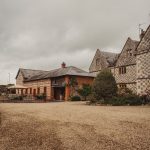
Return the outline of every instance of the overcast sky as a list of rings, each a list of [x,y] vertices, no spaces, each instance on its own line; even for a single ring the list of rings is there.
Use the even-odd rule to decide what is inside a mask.
[[[141,27],[145,29],[150,22],[150,0],[0,0],[0,84],[8,84],[8,73],[11,73],[11,82],[15,82],[14,79],[19,68],[24,68],[48,70],[59,68],[61,63],[64,61],[68,66],[72,65],[83,69],[87,71],[97,48],[104,51],[116,52],[120,52],[128,36],[134,39],[138,40],[138,24],[145,23]]]

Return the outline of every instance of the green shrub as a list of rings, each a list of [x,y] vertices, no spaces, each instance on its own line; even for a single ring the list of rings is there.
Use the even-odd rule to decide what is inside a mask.
[[[71,101],[81,101],[81,100],[80,96],[76,95],[77,96],[72,96],[71,99]]]
[[[38,100],[42,100],[46,99],[46,95],[44,94],[40,94],[35,96],[37,99]]]
[[[96,100],[104,100],[108,98],[111,98],[117,94],[117,85],[115,79],[110,71],[111,70],[104,70],[100,72],[95,79],[93,83],[92,92],[93,90],[93,96],[94,96]]]
[[[110,99],[105,100],[104,102],[105,104],[109,104],[115,106],[123,106],[128,105],[133,106],[140,105],[144,104],[143,100],[138,96],[133,94],[131,94],[124,96],[114,97]]]
[[[9,98],[12,100],[23,100],[23,96],[15,96],[13,97]]]
[[[88,84],[83,84],[82,88],[77,90],[77,92],[78,92],[80,96],[82,96],[85,101],[86,101],[88,96],[91,94],[91,90],[92,90],[90,85]]]

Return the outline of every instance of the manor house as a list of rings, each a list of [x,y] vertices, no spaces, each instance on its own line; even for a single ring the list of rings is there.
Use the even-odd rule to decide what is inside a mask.
[[[146,94],[150,89],[150,26],[149,26],[146,31],[141,30],[140,41],[133,40],[129,37],[126,42],[120,54],[113,53],[100,51],[99,49],[97,50],[89,69],[89,72],[97,74],[97,73],[106,68],[109,68],[114,76],[116,80],[118,87],[124,88],[126,87],[133,91],[135,93],[141,95]]]

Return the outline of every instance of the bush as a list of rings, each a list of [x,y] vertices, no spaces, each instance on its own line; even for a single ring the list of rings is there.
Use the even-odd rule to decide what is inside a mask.
[[[87,98],[91,93],[91,86],[88,84],[83,84],[82,88],[77,90],[77,91],[79,94],[79,95],[83,97],[86,102]]]
[[[80,96],[76,95],[77,96],[72,96],[71,99],[71,101],[81,101],[81,100]]]
[[[13,100],[23,100],[23,96],[14,96],[9,99]]]
[[[110,71],[111,70],[104,70],[100,72],[95,79],[93,83],[92,92],[93,90],[93,96],[94,96],[96,100],[104,100],[108,98],[111,98],[117,94],[117,85],[115,79]]]
[[[104,102],[105,104],[109,104],[115,106],[123,106],[128,105],[133,106],[140,105],[144,104],[143,100],[139,96],[132,94],[124,96],[120,97],[122,96],[116,97],[114,97],[110,99],[105,100]]]
[[[44,94],[40,94],[35,96],[37,99],[38,100],[42,100],[46,99],[46,95]]]

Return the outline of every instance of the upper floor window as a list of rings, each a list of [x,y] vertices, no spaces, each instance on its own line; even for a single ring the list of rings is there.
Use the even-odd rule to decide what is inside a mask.
[[[128,49],[127,51],[127,55],[130,56],[132,56],[132,49]]]
[[[96,66],[100,65],[100,59],[98,57],[96,60]]]
[[[125,67],[120,67],[119,70],[119,74],[125,74],[126,72],[126,67],[124,66]]]

